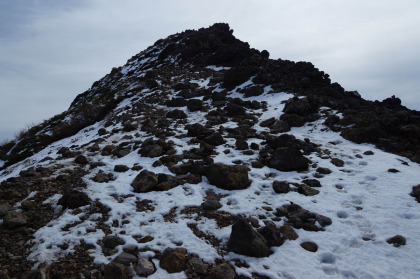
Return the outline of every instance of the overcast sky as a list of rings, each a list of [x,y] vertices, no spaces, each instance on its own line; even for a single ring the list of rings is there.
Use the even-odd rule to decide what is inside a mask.
[[[310,61],[318,68],[328,73],[333,81],[338,82],[347,90],[358,90],[366,100],[381,100],[392,95],[401,97],[403,105],[420,111],[420,0],[270,0],[225,0],[221,1],[175,0],[136,1],[132,0],[68,0],[64,1],[42,0],[0,0],[0,142],[7,138],[12,139],[16,132],[33,123],[38,123],[66,110],[75,97],[89,88],[92,83],[111,71],[112,67],[121,66],[132,56],[145,49],[159,39],[177,32],[209,26],[216,22],[228,22],[236,37],[260,50],[267,49],[274,59],[280,58],[296,61]]]

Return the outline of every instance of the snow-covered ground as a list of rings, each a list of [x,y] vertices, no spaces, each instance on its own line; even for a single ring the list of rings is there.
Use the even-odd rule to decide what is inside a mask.
[[[319,167],[329,168],[333,172],[318,179],[322,184],[319,195],[308,197],[295,192],[276,194],[271,187],[274,179],[300,183],[304,178],[313,178],[316,167],[306,172],[281,172],[271,168],[252,168],[251,163],[259,154],[247,155],[234,148],[236,140],[227,138],[227,142],[216,149],[218,155],[213,156],[214,161],[229,164],[238,159],[250,167],[251,185],[246,190],[226,191],[209,184],[206,178],[199,184],[185,184],[164,192],[135,193],[130,185],[139,172],[131,170],[123,173],[114,172],[114,165],[122,164],[132,167],[136,162],[151,172],[172,174],[166,166],[152,167],[157,158],[142,158],[136,150],[121,158],[117,158],[95,154],[89,157],[90,160],[104,162],[105,166],[96,168],[84,178],[87,185],[86,192],[92,200],[98,200],[111,209],[107,223],[114,234],[124,239],[126,243],[118,248],[119,253],[126,247],[151,248],[161,250],[179,243],[191,253],[196,254],[206,262],[213,263],[220,256],[216,248],[193,233],[187,224],[196,223],[198,229],[220,240],[226,246],[232,227],[219,228],[214,220],[200,216],[180,213],[183,208],[201,205],[208,190],[225,196],[220,201],[224,207],[220,209],[234,215],[274,217],[274,211],[268,211],[262,207],[276,208],[291,202],[301,205],[305,209],[330,217],[333,223],[320,232],[313,232],[297,229],[299,237],[296,241],[287,241],[281,246],[272,248],[273,254],[264,258],[245,257],[231,252],[224,257],[229,260],[239,259],[248,263],[250,267],[236,267],[236,272],[240,275],[250,276],[254,273],[276,278],[420,278],[420,210],[420,205],[409,194],[413,186],[420,183],[420,170],[419,165],[399,156],[383,152],[372,145],[351,143],[325,127],[322,119],[298,128],[293,128],[289,133],[302,140],[308,138],[311,142],[319,145],[330,156],[320,157],[314,152],[308,158]],[[80,213],[66,208],[58,218],[36,232],[29,258],[37,263],[54,261],[66,253],[71,253],[74,246],[79,244],[81,240],[94,246],[91,255],[96,263],[107,263],[120,253],[108,257],[103,254],[100,243],[105,234],[94,226],[101,215],[97,213],[88,215],[87,205]],[[62,147],[76,144],[80,146],[95,139],[104,123],[100,122],[81,131],[74,136],[55,143],[23,162],[8,168],[1,173],[0,182],[10,177],[17,176],[21,170],[33,165],[43,166],[51,163],[40,161],[46,156],[57,158],[56,151]],[[267,111],[257,111],[260,121],[280,116],[284,106],[283,102],[293,95],[284,93],[269,93],[271,89],[267,87],[263,95],[245,100],[267,101]],[[195,146],[187,143],[191,138],[167,137],[175,142],[177,153]],[[107,183],[100,183],[90,180],[100,171],[113,174],[116,179]],[[385,239],[400,234],[408,240],[406,246],[394,247],[387,243]],[[153,201],[154,210],[138,212],[135,207],[137,199]],[[160,269],[148,278],[185,278],[185,273],[169,274]],[[315,242],[319,248],[316,253],[307,252],[299,245],[306,241]],[[205,114],[198,112],[192,113],[188,112],[188,123],[201,123]],[[44,201],[60,212],[61,207],[56,204],[61,195],[55,195]],[[153,235],[153,241],[146,243],[138,243],[134,236]],[[174,207],[176,216],[173,222],[166,222],[163,216],[169,213]],[[331,158],[338,158],[344,161],[344,167],[338,167],[330,162]],[[103,146],[121,138],[120,134],[107,138]],[[130,105],[131,99],[127,99],[115,110],[121,110]],[[138,133],[146,137],[144,132],[134,131],[123,133],[130,136]],[[143,252],[140,256],[153,257],[154,251]],[[235,121],[221,124],[225,127],[235,127]],[[261,144],[261,139],[251,138],[248,142]],[[259,132],[267,130],[257,124],[253,127]],[[231,97],[243,98],[242,94],[232,92]],[[63,232],[63,227],[72,223],[76,225]],[[58,246],[65,243],[70,247],[64,251]],[[178,127],[177,134],[185,133],[184,127]],[[282,220],[273,222],[278,226],[284,224]],[[364,155],[365,151],[373,151],[373,155]],[[208,82],[201,81],[199,85],[205,87]],[[388,172],[389,169],[398,169],[397,173]],[[120,226],[112,227],[114,219]],[[59,162],[71,164],[71,159]],[[229,147],[231,153],[222,152]]]

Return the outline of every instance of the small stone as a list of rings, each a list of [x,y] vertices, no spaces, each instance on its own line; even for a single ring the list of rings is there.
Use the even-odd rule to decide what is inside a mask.
[[[392,168],[387,170],[389,171],[388,172],[392,173],[396,173],[401,172],[399,170]]]
[[[393,247],[398,247],[402,245],[406,245],[406,238],[401,235],[396,235],[386,240],[388,244],[392,244],[395,246]]]
[[[309,186],[312,187],[320,187],[322,186],[319,180],[315,179],[307,179],[303,180],[303,182],[304,183]]]
[[[129,170],[128,166],[124,165],[115,165],[114,170],[116,172],[125,172]]]
[[[313,196],[319,194],[319,191],[313,188],[306,185],[300,185],[298,188],[298,193],[302,194],[306,196]]]
[[[316,221],[323,227],[328,226],[332,224],[332,220],[328,217],[323,215],[317,215],[316,217]]]
[[[329,174],[333,172],[331,170],[327,168],[319,167],[316,171],[321,174]]]
[[[156,270],[154,264],[146,258],[140,258],[137,265],[136,270],[135,269],[137,275],[146,277],[149,275],[153,274]]]
[[[318,247],[316,243],[312,242],[304,242],[300,244],[301,247],[306,250],[310,252],[316,252],[318,249]]]
[[[216,210],[222,207],[222,205],[219,201],[215,200],[206,200],[201,204],[201,208],[204,210]]]
[[[374,152],[369,150],[370,151],[366,151],[362,154],[367,155],[374,155]]]
[[[253,142],[253,143],[250,144],[250,148],[253,150],[259,150],[259,145],[258,144]]]
[[[113,261],[114,262],[122,264],[126,266],[130,266],[131,263],[133,263],[137,262],[137,257],[131,254],[123,252],[124,253],[119,254]]]

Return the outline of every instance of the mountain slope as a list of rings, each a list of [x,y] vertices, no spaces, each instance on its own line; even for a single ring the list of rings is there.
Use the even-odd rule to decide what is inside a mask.
[[[420,274],[416,259],[420,256],[418,236],[418,202],[410,194],[418,183],[419,113],[402,107],[396,97],[379,102],[370,102],[330,81],[329,77],[309,63],[269,59],[269,52],[255,50],[234,37],[228,25],[216,24],[208,28],[172,35],[133,57],[122,67],[116,68],[75,99],[67,112],[38,126],[24,138],[2,149],[4,166],[0,179],[0,218],[4,219],[0,228],[2,253],[0,260],[1,269],[12,278],[48,273],[51,278],[106,278],[115,271],[124,279],[124,272],[144,274],[151,269],[150,278],[276,278],[417,278]]]

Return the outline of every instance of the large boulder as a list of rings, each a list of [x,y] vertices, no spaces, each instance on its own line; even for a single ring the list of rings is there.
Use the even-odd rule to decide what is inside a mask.
[[[308,170],[309,164],[309,160],[303,156],[301,152],[291,148],[286,147],[282,148],[277,148],[271,155],[268,161],[268,166],[276,169],[280,171],[304,171]]]
[[[215,163],[208,166],[205,171],[205,175],[209,181],[209,183],[223,189],[228,190],[237,190],[244,189],[248,187],[250,183],[248,175],[249,168],[244,166],[236,165],[227,165],[219,163]]]
[[[232,252],[243,255],[254,257],[265,257],[270,255],[270,250],[266,240],[261,234],[254,230],[247,220],[241,218],[233,224],[231,233],[230,238],[228,242],[227,249]]]

